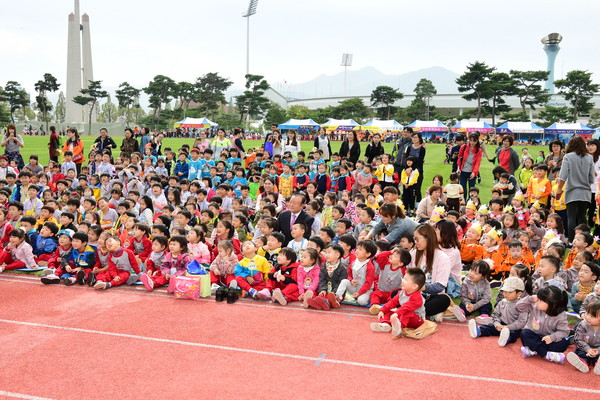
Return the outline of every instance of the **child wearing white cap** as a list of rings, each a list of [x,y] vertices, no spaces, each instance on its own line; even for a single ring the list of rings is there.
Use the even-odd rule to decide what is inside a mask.
[[[508,277],[504,282],[501,288],[504,298],[497,304],[492,316],[492,324],[478,326],[475,319],[470,319],[468,325],[471,338],[486,336],[499,336],[498,345],[502,347],[509,343],[513,343],[520,337],[522,328],[524,327],[527,321],[527,313],[522,313],[516,310],[517,301],[525,290],[524,282],[519,277]]]

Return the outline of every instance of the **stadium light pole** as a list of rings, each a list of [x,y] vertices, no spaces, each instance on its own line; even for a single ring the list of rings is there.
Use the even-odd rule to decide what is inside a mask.
[[[251,16],[257,13],[256,12],[258,0],[250,0],[247,11],[244,12],[243,17],[247,19],[247,50],[246,71],[246,75],[250,74],[249,73],[249,40],[250,26],[249,24],[250,20],[250,16]]]

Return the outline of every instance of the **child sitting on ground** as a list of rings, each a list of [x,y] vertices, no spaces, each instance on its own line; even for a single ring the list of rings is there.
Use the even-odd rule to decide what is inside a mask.
[[[575,328],[574,342],[576,347],[575,352],[568,353],[566,357],[568,362],[580,371],[586,373],[589,371],[590,367],[594,367],[594,374],[600,375],[600,363],[598,363],[600,346],[600,301],[597,300],[590,303],[586,306],[584,318]]]
[[[536,272],[539,272],[540,277],[536,279],[533,283],[533,295],[537,294],[542,288],[550,283],[560,286],[564,291],[565,287],[565,282],[560,278],[556,276],[560,269],[560,260],[553,256],[546,255],[541,258],[539,266]]]
[[[425,273],[419,268],[407,268],[405,277],[402,282],[402,290],[382,307],[378,315],[379,319],[379,323],[371,323],[371,329],[376,332],[392,332],[392,338],[397,339],[401,334],[403,328],[417,328],[423,324],[425,316],[425,311],[424,300],[421,291],[425,283],[426,279]]]
[[[242,297],[248,297],[257,298],[258,290],[262,290],[266,284],[267,275],[270,269],[270,265],[265,258],[257,254],[257,249],[255,244],[250,241],[245,241],[242,246],[242,252],[244,257],[236,266],[234,272],[235,276],[235,280],[231,282],[230,287],[236,287],[242,289]]]
[[[340,284],[334,295],[328,295],[328,299],[332,307],[337,308],[340,306],[339,302],[346,301],[363,306],[368,305],[372,291],[375,277],[375,268],[371,260],[377,252],[377,246],[372,240],[363,240],[357,244],[355,255],[357,257],[347,270],[347,279],[343,279]]]
[[[527,313],[521,313],[516,310],[517,301],[525,290],[525,284],[519,277],[511,277],[506,278],[500,290],[503,295],[503,299],[495,305],[496,307],[492,315],[492,323],[484,324],[478,326],[475,319],[470,319],[468,324],[470,335],[473,338],[488,336],[499,336],[498,345],[502,347],[514,342],[520,337],[522,328],[524,327],[527,321]]]
[[[228,288],[230,284],[235,279],[234,270],[239,261],[233,250],[233,245],[229,240],[224,240],[218,243],[218,254],[211,264],[210,266],[211,292],[215,292],[223,285]]]
[[[408,250],[401,248],[396,248],[389,252],[383,252],[378,255],[376,259],[380,269],[374,283],[375,290],[371,293],[370,300],[371,306],[368,311],[373,315],[378,315],[381,309],[381,305],[386,303],[390,300],[392,291],[400,286],[402,282],[403,272],[402,272],[411,261],[411,256]]]
[[[326,311],[330,309],[330,304],[328,298],[334,296],[342,280],[347,279],[347,270],[342,264],[340,260],[344,253],[343,248],[338,244],[330,244],[325,249],[325,256],[326,262],[321,268],[318,289],[318,295],[316,296],[311,292],[306,292],[304,298],[304,308],[309,306],[318,309]]]
[[[303,301],[306,295],[312,297],[313,293],[317,290],[319,282],[319,278],[321,258],[319,251],[313,248],[308,248],[303,251],[297,273],[298,291],[299,293],[298,300]],[[315,239],[321,240],[318,238],[311,238],[309,241],[309,245],[316,245]]]
[[[579,271],[579,280],[573,284],[570,296],[570,304],[573,311],[579,314],[581,307],[587,296],[592,293],[600,275],[600,266],[594,262],[584,262]]]
[[[568,336],[570,332],[566,313],[568,300],[567,293],[554,285],[550,285],[542,288],[537,295],[530,296],[520,300],[516,306],[517,311],[529,314],[527,323],[521,334],[522,347],[521,352],[522,356],[526,358],[537,355],[551,362],[562,364],[565,360],[564,352],[569,346]]]
[[[0,274],[5,270],[11,270],[24,268],[33,269],[37,268],[34,258],[32,246],[27,241],[27,235],[22,229],[15,229],[9,233],[9,242],[6,246],[0,253]]]
[[[298,294],[297,273],[298,263],[296,263],[296,252],[288,247],[284,247],[278,255],[277,264],[268,275],[267,287],[258,292],[258,298],[265,300],[271,299],[274,303],[276,302],[284,306],[289,302],[298,300],[299,292]]]
[[[460,307],[465,316],[469,316],[477,310],[482,318],[488,317],[492,314],[491,295],[491,291],[490,284],[487,278],[490,272],[490,266],[486,260],[479,260],[472,264],[467,276],[462,283],[460,296],[461,302]]]
[[[152,251],[146,262],[146,272],[140,275],[140,280],[148,291],[152,291],[155,287],[159,287],[167,283],[166,275],[171,272],[163,268],[162,270],[166,254],[166,250],[169,244],[167,237],[162,235],[153,236],[152,243]]]
[[[122,285],[128,281],[130,277],[134,273],[138,275],[141,273],[138,262],[133,251],[123,248],[119,239],[115,236],[111,236],[106,239],[106,247],[110,253],[108,256],[108,269],[97,274],[91,273],[89,279],[97,279],[93,287],[98,290],[102,290]]]
[[[585,311],[588,304],[594,301],[600,301],[600,280],[598,280],[595,285],[594,287],[594,291],[586,297],[585,301],[584,301],[579,313],[580,317],[583,317],[586,311]]]

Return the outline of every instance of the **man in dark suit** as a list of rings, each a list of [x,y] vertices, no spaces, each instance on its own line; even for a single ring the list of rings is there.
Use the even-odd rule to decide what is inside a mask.
[[[306,197],[302,194],[297,193],[293,195],[287,203],[288,210],[281,212],[278,217],[279,230],[285,237],[285,241],[284,246],[292,240],[291,231],[292,225],[297,222],[305,224],[307,228],[304,235],[306,239],[310,238],[313,223],[315,219],[302,209],[306,202]]]

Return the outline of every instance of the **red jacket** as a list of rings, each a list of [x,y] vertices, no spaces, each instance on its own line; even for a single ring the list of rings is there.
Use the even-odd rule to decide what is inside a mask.
[[[4,247],[9,241],[9,236],[11,232],[14,228],[9,222],[5,222],[5,224],[0,227],[0,247]]]
[[[269,279],[274,281],[276,280],[274,276],[275,272],[278,271],[284,276],[284,282],[275,281],[284,285],[291,284],[297,284],[297,269],[300,264],[296,262],[286,266],[281,266],[277,268],[273,268],[268,275]]]
[[[361,295],[373,288],[375,277],[375,268],[372,262],[368,261],[366,264],[366,268],[365,281],[364,283],[358,291],[358,294]],[[347,268],[348,277],[347,279],[351,281],[353,280],[352,269],[352,263],[348,269]]]
[[[464,167],[465,162],[469,155],[469,153],[472,153],[471,149],[469,144],[465,144],[461,146],[458,156],[457,166],[460,171]],[[477,151],[474,152],[474,156],[472,164],[473,168],[472,173],[478,175],[483,152],[480,146]]]
[[[419,309],[423,304],[423,297],[420,290],[414,292],[409,296],[409,300],[404,304],[400,307],[399,299],[402,291],[399,291],[398,294],[391,299],[382,307],[380,311],[385,313],[390,312],[393,308],[398,308],[396,312],[399,316],[403,315],[409,312],[413,312]]]
[[[123,248],[120,249],[127,255],[128,261],[132,269],[136,274],[140,274],[140,269],[134,253],[130,250]],[[122,256],[117,254],[121,251],[114,252],[116,253],[111,253],[108,257],[108,264],[109,270],[122,270],[113,260],[114,257],[118,257]]]
[[[150,255],[152,251],[152,242],[148,238],[144,236],[140,242],[135,239],[130,240],[130,243],[127,249],[132,251],[135,255],[139,257],[141,261],[145,263],[147,259]],[[139,252],[136,249],[136,243],[138,246],[143,245],[143,251]]]
[[[48,262],[48,268],[56,268],[54,269],[61,267],[61,250],[66,253],[69,254],[72,249],[72,246],[69,246],[69,249],[66,250],[62,249],[62,246],[58,246],[52,255]]]

